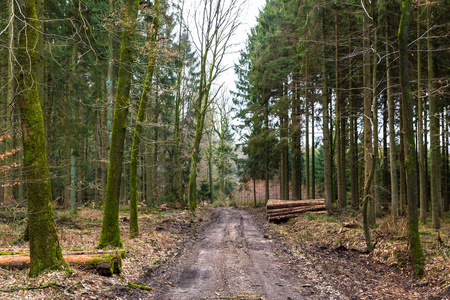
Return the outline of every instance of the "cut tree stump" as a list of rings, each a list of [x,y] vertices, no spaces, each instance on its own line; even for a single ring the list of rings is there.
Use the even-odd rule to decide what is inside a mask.
[[[324,199],[319,199],[301,200],[295,201],[281,200],[277,200],[271,199],[267,202],[266,209],[266,214],[268,221],[279,221],[297,217],[302,214],[306,212],[317,213],[326,213],[325,207],[325,203]]]
[[[115,253],[94,254],[82,254],[78,253],[74,254],[63,254],[63,258],[69,265],[81,270],[86,271],[95,272],[103,276],[112,276],[112,274],[120,274],[122,270],[122,258],[120,253]],[[6,269],[17,269],[22,270],[28,268],[30,263],[30,258],[29,254],[19,254],[15,255],[0,255],[0,267]]]

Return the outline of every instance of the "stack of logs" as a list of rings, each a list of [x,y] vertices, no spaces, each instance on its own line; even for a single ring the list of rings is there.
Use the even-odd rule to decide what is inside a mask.
[[[281,200],[275,200],[271,199],[267,201],[266,209],[266,213],[268,221],[278,221],[285,220],[296,217],[306,212],[318,214],[322,214],[326,213],[325,207],[325,203],[324,199],[299,200],[295,201]]]

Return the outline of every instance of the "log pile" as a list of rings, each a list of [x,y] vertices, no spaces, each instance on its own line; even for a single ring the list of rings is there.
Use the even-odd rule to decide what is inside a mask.
[[[325,207],[325,203],[324,199],[299,200],[295,201],[281,200],[277,200],[269,199],[266,206],[266,214],[268,221],[280,221],[285,220],[296,217],[306,212],[321,214],[326,213]]]
[[[120,274],[122,270],[122,258],[124,255],[124,251],[98,251],[94,250],[74,251],[67,251],[63,250],[63,256],[65,261],[71,266],[81,270],[97,273],[103,276],[112,276],[112,274]],[[28,268],[30,263],[30,255],[24,251],[17,251],[17,248],[12,254],[2,250],[2,255],[0,255],[0,268],[7,269],[18,269],[20,270]]]

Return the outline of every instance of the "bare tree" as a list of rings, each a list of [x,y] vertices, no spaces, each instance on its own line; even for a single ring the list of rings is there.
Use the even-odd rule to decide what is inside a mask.
[[[194,43],[197,53],[200,58],[200,73],[198,93],[194,101],[194,105],[196,113],[196,128],[194,142],[191,157],[191,162],[189,184],[189,209],[194,211],[197,207],[196,187],[197,167],[200,143],[202,138],[206,115],[211,104],[219,92],[220,88],[214,89],[212,87],[218,76],[227,69],[223,65],[223,59],[229,48],[230,39],[236,31],[240,23],[239,18],[244,2],[237,0],[200,0],[193,16],[194,22],[193,28],[190,28],[190,34]]]

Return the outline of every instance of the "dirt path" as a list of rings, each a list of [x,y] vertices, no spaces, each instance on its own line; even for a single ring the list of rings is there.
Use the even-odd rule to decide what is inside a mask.
[[[201,231],[197,240],[178,260],[172,270],[164,271],[167,275],[165,279],[166,287],[161,286],[158,292],[150,297],[158,299],[295,299],[309,298],[312,294],[311,285],[303,280],[301,274],[297,273],[291,262],[283,258],[283,253],[274,252],[273,240],[265,239],[263,234],[255,223],[254,217],[248,212],[234,209],[217,209],[211,224]]]
[[[181,246],[181,251],[168,262],[155,269],[148,269],[140,279],[138,283],[154,287],[153,291],[145,295],[126,296],[125,299],[266,299],[274,300],[301,299],[448,299],[446,295],[432,296],[426,289],[416,285],[415,280],[397,270],[372,261],[365,255],[339,249],[329,249],[301,243],[296,246],[284,243],[280,238],[266,239],[263,230],[269,230],[262,216],[253,212],[229,208],[213,209],[211,220],[199,231],[197,239]]]

